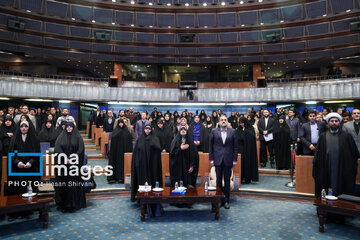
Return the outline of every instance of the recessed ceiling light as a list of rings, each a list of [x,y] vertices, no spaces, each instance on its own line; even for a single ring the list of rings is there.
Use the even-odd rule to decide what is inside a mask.
[[[227,4],[225,2],[221,2],[221,5],[224,6]]]
[[[260,25],[264,25],[265,24],[261,22]]]
[[[264,1],[262,0],[258,0],[259,3],[262,3]]]
[[[32,11],[29,10],[27,10],[25,11],[30,13]]]
[[[246,25],[244,24],[240,25],[243,27]]]
[[[186,28],[189,28],[189,26],[186,26]]]
[[[167,3],[167,6],[171,6],[171,3]]]
[[[284,23],[284,20],[280,20],[280,23]]]
[[[154,4],[151,2],[149,2],[148,5],[152,6]]]
[[[346,10],[346,12],[351,12],[351,9],[347,9],[349,10]]]
[[[171,26],[168,26],[168,28],[171,28]]]
[[[244,4],[244,1],[240,1],[240,4]]]
[[[207,5],[206,1],[205,3],[204,1],[203,6],[206,7]]]
[[[134,27],[134,24],[131,24],[131,27]]]
[[[185,6],[188,7],[189,5],[189,3],[185,3]]]
[[[112,22],[112,25],[115,25],[115,22]]]
[[[204,26],[204,28],[207,28],[207,26]]]
[[[72,18],[72,20],[77,20],[74,18]]]
[[[326,17],[327,15],[328,14],[324,14],[323,17]]]
[[[152,28],[154,26],[150,25],[149,27]]]
[[[93,20],[92,19],[92,23],[95,23],[97,21]]]
[[[131,0],[133,1],[129,2],[133,5],[135,4],[135,1]]]
[[[116,2],[116,0],[112,0],[112,2]]]

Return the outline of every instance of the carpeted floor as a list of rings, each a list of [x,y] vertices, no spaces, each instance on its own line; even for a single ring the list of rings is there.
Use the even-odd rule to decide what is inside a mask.
[[[140,222],[140,210],[138,205],[129,201],[129,196],[120,196],[116,197],[109,197],[87,200],[88,207],[77,212],[64,214],[58,211],[53,207],[49,217],[49,229],[45,230],[41,228],[41,223],[35,219],[36,213],[30,221],[19,221],[10,223],[5,220],[0,222],[0,239],[7,239],[127,239],[252,239],[332,239],[360,239],[360,219],[350,219],[343,225],[329,224],[325,226],[325,233],[318,233],[318,223],[315,207],[310,203],[261,199],[242,198],[233,196],[230,210],[220,209],[220,221],[215,221],[209,205],[203,204],[195,205],[190,209],[164,205],[165,214],[161,217],[147,218],[147,222]]]

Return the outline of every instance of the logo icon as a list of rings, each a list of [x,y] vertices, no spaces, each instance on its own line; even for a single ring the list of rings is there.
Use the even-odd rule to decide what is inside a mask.
[[[8,176],[43,176],[43,153],[18,153],[17,149],[16,151],[15,149],[14,153],[9,153],[8,156]],[[12,159],[17,156],[20,157],[39,157],[39,164],[40,168],[39,172],[13,172],[12,165]]]

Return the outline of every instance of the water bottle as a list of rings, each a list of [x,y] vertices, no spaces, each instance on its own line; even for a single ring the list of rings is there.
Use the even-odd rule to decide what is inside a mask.
[[[155,188],[159,188],[159,181],[156,181],[155,186]]]
[[[205,191],[208,191],[208,182],[206,180],[205,185]]]
[[[32,195],[33,191],[31,186],[28,186],[27,189],[27,194],[30,198]]]
[[[328,195],[330,196],[334,195],[333,194],[332,188],[329,188],[328,191]]]
[[[183,181],[181,179],[180,184],[181,189],[183,186]]]
[[[176,182],[175,184],[175,188],[177,191],[178,187],[178,182]]]
[[[321,194],[321,196],[322,200],[326,200],[326,193],[325,189],[322,189]]]
[[[148,186],[148,182],[146,180],[145,185],[146,186]]]

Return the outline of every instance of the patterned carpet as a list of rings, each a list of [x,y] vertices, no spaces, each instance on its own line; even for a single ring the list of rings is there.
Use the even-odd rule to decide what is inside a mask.
[[[129,196],[115,196],[87,200],[88,207],[77,212],[64,214],[58,211],[53,207],[49,217],[49,229],[43,230],[39,221],[35,219],[35,213],[32,220],[24,222],[19,220],[10,223],[5,220],[0,222],[0,239],[7,239],[122,239],[246,239],[325,239],[360,239],[360,219],[349,219],[346,224],[342,225],[329,224],[325,226],[325,233],[319,234],[318,229],[318,222],[315,207],[310,203],[261,199],[255,199],[240,197],[232,197],[230,210],[221,209],[219,222],[214,220],[214,216],[210,211],[210,205],[203,204],[195,205],[190,209],[164,205],[165,214],[161,217],[147,218],[147,222],[141,222],[139,215],[140,210],[138,205],[129,201]]]

